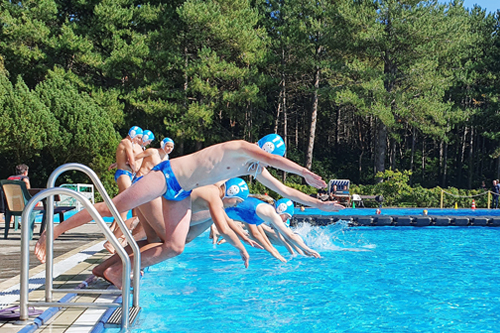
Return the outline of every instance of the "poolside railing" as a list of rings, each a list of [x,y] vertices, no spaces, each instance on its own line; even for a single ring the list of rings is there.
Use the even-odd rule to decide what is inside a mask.
[[[46,237],[46,261],[45,302],[29,302],[28,298],[29,292],[29,228],[22,228],[21,247],[21,278],[20,321],[28,321],[28,307],[38,305],[52,307],[120,307],[121,313],[121,329],[128,329],[131,319],[129,313],[131,284],[130,280],[131,264],[128,254],[106,224],[102,217],[88,199],[76,191],[55,186],[56,179],[62,172],[73,170],[80,171],[88,175],[96,187],[131,247],[134,254],[134,262],[133,269],[134,277],[140,276],[140,250],[117,210],[94,171],[85,165],[74,163],[70,163],[61,166],[54,171],[49,178],[46,189],[33,196],[26,206],[22,216],[22,224],[28,225],[29,215],[39,201],[46,199],[47,203],[46,218],[47,222]],[[123,280],[122,290],[97,290],[87,291],[82,289],[77,291],[61,289],[53,290],[53,251],[54,195],[65,195],[76,199],[89,213],[101,229],[106,238],[114,247],[123,264],[122,280]],[[52,301],[54,292],[79,293],[122,294],[122,304],[114,303],[64,303]],[[138,313],[139,303],[139,278],[133,278],[133,304],[132,313]]]

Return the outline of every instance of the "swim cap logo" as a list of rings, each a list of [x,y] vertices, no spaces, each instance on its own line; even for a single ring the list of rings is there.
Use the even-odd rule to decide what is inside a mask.
[[[227,196],[234,196],[240,192],[240,189],[238,185],[234,185],[230,186],[227,190]]]
[[[294,214],[295,209],[293,203],[290,199],[282,198],[276,202],[276,211],[279,215],[286,214],[290,216],[291,218]]]
[[[281,203],[277,208],[277,210],[278,214],[282,214],[286,211],[288,207],[286,203]]]
[[[268,142],[264,143],[262,147],[261,147],[264,151],[268,153],[272,153],[275,149],[275,145],[271,142]]]

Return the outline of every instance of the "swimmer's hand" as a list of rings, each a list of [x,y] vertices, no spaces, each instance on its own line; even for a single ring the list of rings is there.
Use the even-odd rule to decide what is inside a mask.
[[[321,176],[315,174],[309,170],[305,168],[302,174],[303,177],[309,185],[313,186],[318,189],[322,188],[326,188],[327,186],[326,182],[321,178]]]
[[[210,231],[209,238],[212,239],[213,245],[216,245],[218,241],[220,236],[221,236],[218,231],[215,225],[213,224],[212,223]]]
[[[251,246],[255,248],[262,249],[264,249],[260,244],[255,241],[248,238],[249,239],[244,239],[244,242]]]
[[[320,254],[317,252],[311,249],[310,249],[306,251],[304,251],[305,255],[314,257],[315,258],[321,258]]]
[[[117,162],[113,163],[108,167],[108,171],[109,171],[117,167],[117,163],[115,163]]]
[[[273,255],[274,257],[284,263],[288,262],[287,261],[283,256],[280,256],[282,255],[278,253],[277,255]]]
[[[248,268],[249,265],[249,261],[250,257],[246,251],[240,251],[240,253],[241,257],[244,262],[245,268]]]
[[[317,208],[323,211],[327,211],[329,212],[334,211],[338,211],[346,208],[344,206],[339,204],[335,201],[319,201],[319,202],[316,207]]]

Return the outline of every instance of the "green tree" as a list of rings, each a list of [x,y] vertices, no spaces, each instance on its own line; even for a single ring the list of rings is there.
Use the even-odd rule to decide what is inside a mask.
[[[385,170],[387,139],[398,140],[397,130],[405,124],[418,129],[428,136],[443,137],[446,132],[447,119],[451,110],[451,104],[445,100],[445,93],[452,83],[454,65],[459,64],[461,59],[456,58],[460,50],[471,44],[467,16],[462,6],[442,5],[436,1],[426,2],[415,0],[400,1],[394,0],[381,0],[373,2],[369,1],[352,2],[342,8],[352,42],[349,46],[350,55],[342,74],[346,80],[345,86],[338,92],[336,102],[342,105],[354,105],[360,114],[373,115],[377,121],[377,136],[375,148],[375,168],[377,172]]]
[[[50,144],[45,147],[46,168],[54,168],[67,162],[76,162],[88,165],[99,173],[105,171],[110,162],[114,160],[114,152],[120,139],[113,127],[113,123],[105,109],[101,108],[87,92],[79,92],[68,77],[75,75],[57,68],[49,72],[47,79],[35,88],[40,100],[51,112],[55,120],[56,129],[46,133],[50,138]]]

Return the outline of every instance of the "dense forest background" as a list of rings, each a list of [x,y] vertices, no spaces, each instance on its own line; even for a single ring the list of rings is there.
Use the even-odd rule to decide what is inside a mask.
[[[377,172],[387,170],[409,170],[410,184],[431,187],[477,188],[483,180],[489,185],[500,173],[500,12],[491,15],[477,6],[468,12],[460,0],[444,4],[435,1],[359,0],[311,1],[307,0],[204,0],[170,1],[97,0],[47,0],[13,1],[0,0],[0,177],[5,178],[14,172],[15,164],[27,163],[34,186],[44,186],[50,173],[62,163],[77,162],[91,166],[109,187],[113,182],[107,167],[114,159],[115,146],[133,124],[153,131],[159,140],[169,135],[177,143],[172,157],[193,152],[211,144],[234,139],[255,140],[271,132],[277,132],[287,140],[289,158],[310,168],[325,178],[347,178],[358,184],[375,184]],[[62,181],[81,181],[82,175],[66,174]]]

